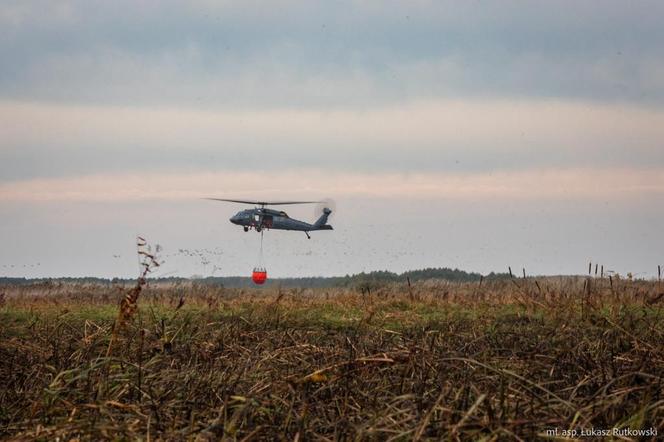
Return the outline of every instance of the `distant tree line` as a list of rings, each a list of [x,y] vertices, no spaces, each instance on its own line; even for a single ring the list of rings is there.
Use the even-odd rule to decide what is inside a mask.
[[[483,276],[479,273],[447,268],[427,268],[425,269],[408,271],[400,274],[388,271],[375,271],[335,277],[273,278],[268,280],[265,285],[270,286],[313,288],[336,287],[358,287],[369,284],[374,285],[411,281],[416,282],[426,280],[443,280],[453,282],[478,282],[482,276],[486,280],[510,278],[508,273],[491,273]],[[68,277],[60,278],[28,278],[0,277],[0,286],[46,284],[44,285],[67,284],[91,284],[106,285],[131,284],[136,279],[126,278]],[[179,277],[151,278],[149,282],[160,284],[192,284],[222,286],[232,288],[252,287],[251,278],[247,277],[232,276],[230,277],[209,277],[192,279]]]

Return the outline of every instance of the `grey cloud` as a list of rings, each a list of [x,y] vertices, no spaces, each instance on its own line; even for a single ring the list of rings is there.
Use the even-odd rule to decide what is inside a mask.
[[[0,183],[44,177],[84,176],[99,173],[170,171],[231,171],[322,168],[326,170],[357,172],[436,172],[440,173],[504,171],[540,168],[596,167],[627,166],[641,169],[658,168],[664,163],[664,153],[660,150],[641,148],[624,148],[618,145],[600,144],[584,149],[546,149],[541,146],[526,149],[522,146],[505,147],[499,151],[487,149],[466,149],[460,146],[442,146],[438,149],[427,150],[402,146],[352,146],[326,147],[306,145],[299,143],[292,145],[282,144],[252,148],[189,148],[183,145],[181,149],[157,150],[150,147],[99,147],[91,140],[86,146],[59,149],[56,154],[49,154],[39,147],[26,148],[16,151],[0,151]]]
[[[0,55],[5,62],[0,75],[0,95],[6,98],[74,102],[144,105],[179,104],[220,107],[295,106],[352,106],[373,105],[436,96],[484,96],[561,97],[632,102],[660,105],[664,99],[664,86],[656,73],[662,71],[664,29],[661,25],[664,7],[660,2],[613,2],[497,2],[493,3],[425,2],[304,2],[220,4],[213,2],[153,4],[72,2],[57,5],[33,3],[4,7]]]

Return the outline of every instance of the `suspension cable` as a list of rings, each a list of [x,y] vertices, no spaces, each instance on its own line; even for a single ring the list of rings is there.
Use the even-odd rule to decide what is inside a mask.
[[[263,252],[263,239],[264,233],[261,229],[260,236],[260,242],[259,255],[258,264],[259,268],[264,269]]]

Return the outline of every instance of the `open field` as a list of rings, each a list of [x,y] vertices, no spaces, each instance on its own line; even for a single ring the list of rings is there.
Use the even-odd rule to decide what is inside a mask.
[[[108,350],[124,289],[109,287],[61,285],[1,287],[0,324],[0,437],[20,440],[107,439],[228,440],[441,439],[529,440],[553,436],[551,431],[602,429],[659,430],[658,439],[664,431],[664,288],[654,282],[572,278],[566,279],[492,281],[481,285],[438,282],[345,289],[277,289],[251,290],[196,287],[147,288],[139,295],[137,312],[116,331],[114,345]],[[633,434],[624,439],[643,439]]]

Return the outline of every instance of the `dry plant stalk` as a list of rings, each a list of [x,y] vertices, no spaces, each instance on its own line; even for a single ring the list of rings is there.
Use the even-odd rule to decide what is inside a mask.
[[[128,290],[125,296],[121,301],[118,316],[114,326],[113,331],[107,352],[107,357],[111,355],[114,343],[117,339],[118,333],[133,316],[136,311],[138,306],[137,302],[143,287],[147,282],[147,275],[160,265],[156,255],[160,248],[157,244],[155,253],[152,253],[152,249],[144,238],[137,236],[136,245],[140,268],[140,273],[135,286]]]

